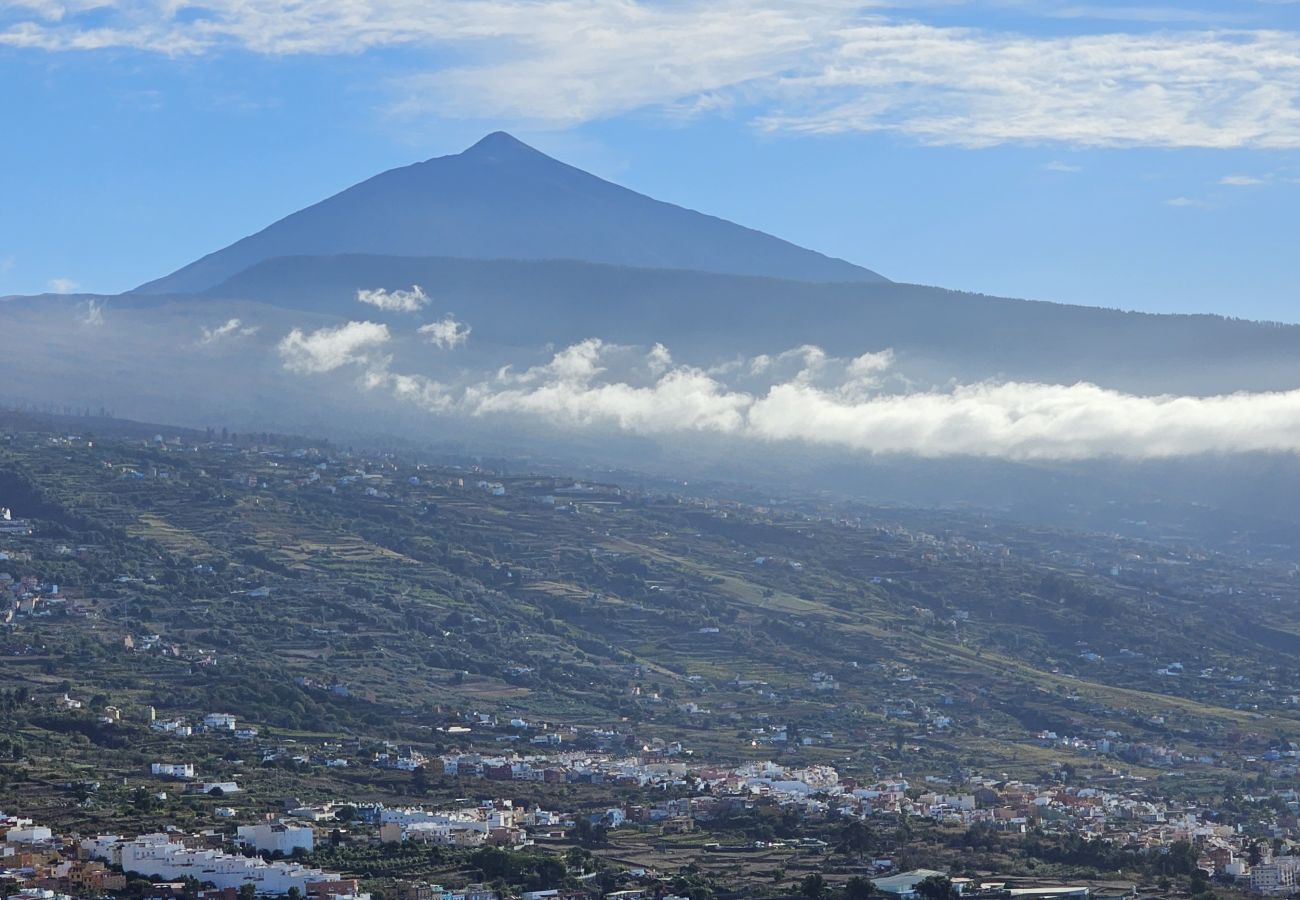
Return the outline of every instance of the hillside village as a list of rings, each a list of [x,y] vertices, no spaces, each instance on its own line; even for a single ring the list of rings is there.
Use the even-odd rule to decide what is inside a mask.
[[[378,881],[357,854],[396,854],[381,889],[438,893],[404,870],[447,871],[455,900],[552,890],[699,895],[737,877],[777,895],[800,886],[762,871],[827,874],[829,888],[919,870],[965,871],[984,845],[1006,865],[985,876],[1027,879],[1026,859],[1047,861],[1064,875],[1197,878],[1223,891],[1287,894],[1296,883],[1299,658],[1285,639],[1294,567],[1259,554],[1245,560],[1194,547],[1015,527],[978,517],[722,496],[643,482],[633,489],[594,479],[512,474],[507,462],[428,462],[267,436],[61,433],[12,427],[0,433],[0,612],[1,796],[9,816],[4,882],[23,892],[123,891],[131,860],[149,860],[159,883],[224,872],[212,898],[252,882],[268,893],[360,897]],[[475,880],[465,859],[492,849],[536,862],[579,849],[593,858],[560,876]],[[819,860],[845,852],[837,836],[856,821],[874,836],[830,869]],[[1182,633],[1152,626],[1153,604],[1174,604],[1186,615]],[[1272,655],[1247,652],[1247,634],[1271,641]],[[1202,630],[1234,613],[1250,627]],[[240,846],[294,861],[245,857]]]
[[[113,872],[149,874],[168,882],[210,882],[213,889],[194,895],[209,900],[249,883],[261,894],[280,895],[296,888],[299,897],[363,898],[358,881],[303,864],[322,838],[337,843],[345,826],[347,844],[404,844],[473,850],[487,847],[524,849],[599,829],[602,834],[627,830],[667,835],[706,831],[737,809],[765,802],[796,812],[800,821],[836,823],[925,820],[975,833],[1062,835],[1105,842],[1152,858],[1190,850],[1195,871],[1253,893],[1279,897],[1294,892],[1300,856],[1285,852],[1295,847],[1295,791],[1273,794],[1289,812],[1274,821],[1272,842],[1249,837],[1239,824],[1226,824],[1223,811],[1145,799],[1142,789],[1068,788],[973,777],[958,785],[930,776],[918,787],[901,778],[860,785],[825,765],[793,770],[770,762],[725,769],[714,765],[700,768],[643,757],[613,758],[569,754],[553,757],[488,758],[471,753],[420,760],[419,771],[430,768],[462,779],[563,781],[580,785],[610,781],[662,793],[668,788],[687,788],[671,800],[624,804],[595,811],[532,809],[503,798],[457,808],[393,807],[343,798],[299,807],[287,800],[280,815],[262,812],[253,824],[189,835],[171,830],[137,837],[59,835],[29,819],[0,816],[5,832],[0,857],[7,862],[0,875],[22,890],[124,889],[126,877]],[[458,891],[438,888],[444,900],[498,897],[497,890],[473,883]],[[808,839],[754,841],[753,848],[829,848],[828,842]],[[896,861],[876,854],[865,865],[873,878],[889,879]],[[193,767],[153,765],[151,775],[182,780],[194,777]],[[621,877],[656,882],[661,875],[648,867],[623,865]],[[192,781],[224,801],[238,788]],[[614,890],[604,896],[629,897],[627,890]],[[723,852],[720,844],[705,844],[702,849]],[[265,856],[240,855],[240,847]]]

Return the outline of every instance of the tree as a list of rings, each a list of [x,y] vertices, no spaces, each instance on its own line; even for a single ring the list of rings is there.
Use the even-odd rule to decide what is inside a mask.
[[[430,788],[427,769],[422,765],[415,768],[412,778],[412,791],[417,795],[423,796],[428,793]]]
[[[607,827],[602,824],[594,824],[588,819],[584,817],[579,817],[575,824],[573,835],[576,843],[583,847],[597,846],[605,843],[607,836]]]
[[[905,845],[911,842],[913,835],[913,829],[910,817],[904,810],[900,815],[899,823],[896,832],[896,839],[897,843]]]
[[[142,787],[138,787],[132,792],[131,799],[132,804],[139,812],[151,812],[157,805],[153,795],[149,791]]]
[[[295,885],[290,887],[287,892],[287,896],[288,900],[301,900],[302,896],[301,890]]]
[[[588,851],[580,847],[575,846],[569,849],[565,855],[566,864],[570,867],[582,873],[586,872],[587,863],[591,858],[592,854]]]
[[[1190,842],[1183,840],[1172,842],[1168,847],[1162,861],[1166,867],[1166,871],[1175,874],[1185,874],[1190,875],[1196,867],[1197,855]]]
[[[873,836],[869,827],[862,820],[854,819],[846,823],[840,830],[838,842],[840,850],[847,855],[860,855],[869,851],[873,844]]]
[[[824,895],[826,888],[825,880],[820,873],[813,873],[806,876],[800,883],[800,893],[804,896],[812,898],[819,898]]]
[[[951,881],[947,876],[939,875],[931,875],[918,882],[914,889],[917,894],[926,900],[955,900],[958,895]]]
[[[845,883],[844,896],[847,900],[866,900],[876,894],[876,889],[872,881],[862,876],[854,876]]]
[[[481,875],[484,880],[490,880],[511,875],[516,867],[516,862],[508,852],[496,847],[484,847],[471,854],[468,861],[480,870]]]
[[[237,892],[239,900],[256,900],[257,891],[255,885],[251,882],[246,882],[241,884]]]

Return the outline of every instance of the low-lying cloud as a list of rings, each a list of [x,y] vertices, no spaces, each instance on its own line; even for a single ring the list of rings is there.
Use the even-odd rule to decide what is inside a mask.
[[[358,290],[356,298],[359,302],[385,311],[408,312],[419,312],[430,300],[419,285],[413,285],[410,290],[362,289]]]
[[[90,298],[85,304],[81,306],[78,320],[81,325],[94,328],[102,327],[105,323],[105,304],[94,298]]]
[[[752,441],[823,446],[870,455],[904,455],[928,458],[960,456],[1020,460],[1149,459],[1248,452],[1300,452],[1300,390],[1213,396],[1134,395],[1083,382],[1069,385],[993,381],[917,389],[900,373],[893,352],[884,350],[846,359],[831,357],[815,346],[802,346],[780,354],[740,359],[707,369],[675,362],[662,344],[647,351],[588,339],[555,352],[549,362],[518,370],[508,366],[493,373],[464,373],[442,378],[393,371],[393,358],[376,354],[392,337],[384,325],[356,322],[307,334],[295,330],[279,346],[287,368],[302,373],[325,372],[353,364],[362,370],[359,384],[368,391],[381,390],[434,414],[479,417],[521,416],[552,427],[614,430],[648,436],[711,434]]]
[[[444,349],[453,349],[466,343],[472,331],[470,327],[457,321],[452,315],[448,314],[442,320],[422,326],[418,329],[418,333],[424,337],[427,342]]]
[[[201,332],[200,345],[211,345],[230,338],[253,336],[260,330],[259,326],[245,326],[240,318],[231,318],[221,325],[214,328],[202,327]]]
[[[316,374],[330,372],[345,366],[355,364],[372,364],[377,362],[376,352],[389,341],[391,336],[387,326],[379,323],[353,321],[334,328],[323,328],[308,333],[296,327],[276,346],[286,369],[303,374]]]

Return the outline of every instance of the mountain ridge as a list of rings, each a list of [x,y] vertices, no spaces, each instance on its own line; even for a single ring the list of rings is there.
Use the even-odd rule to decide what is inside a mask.
[[[1295,384],[1300,327],[1247,322],[1209,315],[1155,314],[1000,297],[897,282],[812,284],[766,277],[660,269],[640,269],[569,260],[513,261],[344,255],[324,257],[283,257],[263,261],[191,300],[241,300],[345,318],[386,318],[381,311],[356,303],[358,289],[406,289],[418,283],[430,291],[430,311],[452,312],[474,328],[475,341],[527,348],[549,342],[560,346],[594,336],[619,343],[649,346],[657,341],[698,360],[715,363],[731,355],[779,352],[801,344],[814,344],[832,354],[846,356],[889,347],[907,359],[925,359],[938,382],[954,376],[969,382],[998,377],[1069,384],[1082,380],[1136,393],[1220,393],[1233,390],[1282,390]]]
[[[503,132],[494,132],[459,154],[438,157],[382,172],[128,293],[199,293],[260,262],[280,256],[361,254],[489,259],[570,259],[619,265],[779,277],[816,283],[888,281],[875,272],[723,219],[648,197],[554,159]]]

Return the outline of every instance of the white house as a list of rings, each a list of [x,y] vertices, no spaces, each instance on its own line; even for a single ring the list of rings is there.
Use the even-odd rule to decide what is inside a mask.
[[[52,840],[53,836],[51,829],[47,827],[30,825],[9,829],[5,835],[5,841],[16,844],[31,844],[42,843]]]
[[[210,794],[218,790],[221,795],[226,795],[243,792],[237,783],[232,781],[225,782],[191,782],[186,785],[185,792],[189,794]]]
[[[311,827],[277,822],[266,822],[251,826],[239,826],[238,831],[238,839],[240,843],[252,847],[261,852],[280,853],[286,856],[292,855],[295,850],[300,848],[307,852],[312,852],[314,848],[314,832]]]
[[[195,766],[191,763],[178,764],[160,763],[155,762],[150,765],[151,775],[181,779],[192,779],[195,775]]]
[[[224,713],[210,713],[204,717],[203,724],[205,728],[213,730],[235,731],[236,727],[236,716]]]

